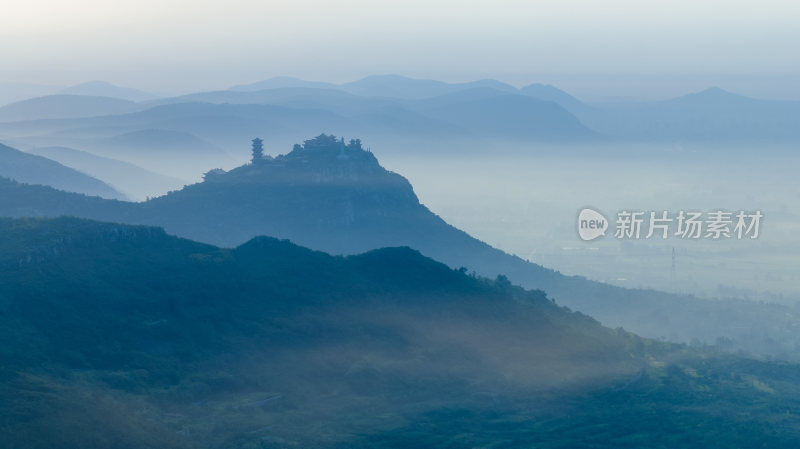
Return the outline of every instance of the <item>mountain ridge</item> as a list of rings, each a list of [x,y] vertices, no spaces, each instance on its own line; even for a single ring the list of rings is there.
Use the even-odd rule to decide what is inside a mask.
[[[560,303],[584,312],[613,327],[621,326],[644,335],[688,342],[694,339],[711,344],[720,336],[736,342],[736,348],[759,353],[770,347],[770,355],[791,354],[793,320],[779,319],[786,311],[779,308],[769,309],[756,304],[731,304],[648,290],[632,290],[592,281],[579,276],[567,276],[503,252],[450,225],[419,202],[411,184],[404,178],[381,167],[375,156],[354,139],[347,143],[328,135],[322,135],[294,147],[287,155],[261,158],[230,171],[218,170],[207,173],[204,181],[140,204],[96,200],[45,189],[0,182],[0,216],[48,216],[71,215],[93,219],[164,227],[168,233],[225,247],[234,247],[260,235],[290,240],[300,245],[334,254],[352,254],[389,246],[409,246],[454,268],[463,266],[489,278],[502,275],[521,285],[546,291]],[[741,330],[753,325],[752,316],[772,315],[781,325],[767,330],[758,338]],[[711,315],[722,317],[710,325],[702,318]],[[775,340],[785,341],[785,346],[776,347]]]
[[[638,447],[624,444],[632,433],[676,446],[689,440],[711,448],[765,444],[777,448],[792,448],[796,440],[797,365],[766,363],[644,339],[624,331],[605,328],[590,317],[556,305],[542,291],[525,291],[501,276],[493,280],[468,275],[406,248],[384,248],[353,256],[333,256],[272,238],[258,237],[230,250],[167,235],[162,229],[68,218],[38,219],[0,219],[0,338],[0,414],[7,426],[2,438],[6,443],[33,449],[53,447],[165,448],[304,447],[392,448],[441,446],[443,439],[479,448],[501,440],[571,447],[578,441],[600,448]]]
[[[135,103],[127,100],[111,97],[62,94],[56,94],[28,99],[5,105],[0,108],[0,121],[7,122],[17,122],[37,120],[72,118],[84,118],[132,112],[140,107]]]
[[[42,147],[30,149],[29,153],[43,156],[102,180],[120,190],[128,197],[133,200],[142,200],[160,195],[168,191],[178,189],[188,182],[159,174],[120,160],[96,155],[82,150],[65,147]]]
[[[47,185],[65,191],[79,193],[111,199],[125,199],[126,196],[104,182],[96,178],[46,157],[21,151],[0,143],[0,177],[6,177],[22,183]]]
[[[131,101],[138,102],[155,99],[155,95],[133,88],[120,87],[105,81],[96,80],[85,82],[62,89],[59,94],[94,96],[111,97]]]

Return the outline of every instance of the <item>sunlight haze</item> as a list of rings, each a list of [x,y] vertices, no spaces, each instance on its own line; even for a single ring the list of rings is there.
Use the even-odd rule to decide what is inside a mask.
[[[794,75],[800,71],[800,62],[793,54],[799,37],[800,3],[773,1],[735,5],[744,2],[714,1],[701,2],[583,1],[428,2],[308,1],[138,1],[112,2],[92,0],[72,1],[36,0],[6,4],[0,20],[1,82],[30,82],[67,85],[98,78],[145,89],[182,91],[225,88],[229,85],[283,75],[326,81],[348,81],[378,72],[461,81],[492,76],[517,85],[538,81],[557,82],[575,92],[605,90],[598,98],[630,95],[626,88],[644,91],[656,88],[665,95],[725,83],[731,89],[747,80],[754,95],[785,97],[781,90],[797,87]],[[657,79],[655,75],[678,74],[684,81],[671,86]],[[581,74],[605,75],[609,82],[590,85]],[[642,77],[632,84],[622,74]]]

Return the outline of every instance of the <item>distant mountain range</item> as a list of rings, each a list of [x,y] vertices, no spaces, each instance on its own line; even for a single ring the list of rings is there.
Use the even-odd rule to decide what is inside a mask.
[[[524,291],[501,276],[493,280],[475,277],[433,261],[408,248],[387,248],[349,257],[335,257],[271,238],[256,238],[234,249],[223,249],[169,236],[159,229],[77,220],[0,219],[0,339],[0,414],[4,422],[3,444],[34,449],[57,447],[163,448],[302,447],[392,448],[411,447],[488,447],[501,441],[546,447],[640,448],[641,441],[658,441],[666,447],[691,446],[709,448],[752,447],[793,448],[797,441],[798,366],[761,362],[644,339],[627,332],[605,328],[589,317],[555,305],[540,291]]]
[[[50,120],[42,120],[14,123],[0,124],[0,133],[5,135],[19,133],[13,140],[23,142],[32,147],[61,147],[80,148],[95,155],[127,162],[145,168],[150,171],[175,178],[198,180],[203,172],[218,166],[229,167],[235,163],[231,156],[218,146],[185,130],[202,129],[209,121],[225,128],[224,117],[219,121],[213,117],[204,119],[192,113],[171,115],[166,106],[142,112],[118,115]],[[200,113],[194,107],[188,108]]]
[[[4,82],[0,84],[0,106],[32,98],[51,95],[56,93],[64,87],[62,86],[48,85],[20,82]]]
[[[515,92],[517,89],[510,85],[494,80],[482,80],[471,82],[453,84],[435,80],[415,79],[397,75],[374,75],[355,81],[338,85],[333,83],[311,82],[289,77],[279,77],[247,85],[234,86],[230,90],[243,92],[269,89],[293,87],[336,89],[360,96],[418,100],[447,94],[463,90],[481,87],[489,87],[500,91]]]
[[[31,149],[29,153],[43,156],[101,180],[123,192],[128,198],[140,200],[161,195],[165,192],[181,188],[186,182],[179,179],[157,174],[132,164],[114,159],[99,156],[80,150],[63,147],[46,147]]]
[[[299,88],[322,89],[334,89],[338,86],[332,83],[308,81],[297,78],[285,76],[281,76],[259,81],[255,83],[236,85],[227,90],[241,92],[250,92],[282,88]]]
[[[140,155],[153,150],[166,157],[159,168],[162,173],[183,178],[198,179],[201,173],[215,167],[230,168],[246,159],[247,146],[241,135],[262,135],[269,145],[286,146],[318,131],[360,136],[382,145],[387,151],[414,151],[420,141],[431,142],[417,151],[466,152],[508,148],[529,153],[579,149],[599,143],[692,143],[718,145],[791,144],[800,140],[800,102],[750,99],[715,88],[670,100],[638,103],[588,104],[551,85],[532,84],[519,89],[491,79],[457,84],[382,74],[343,84],[312,82],[282,77],[220,91],[202,92],[135,103],[119,97],[142,100],[147,94],[95,81],[63,90],[60,94],[31,99],[0,107],[0,137],[35,147],[58,146],[76,147],[104,156],[114,157],[159,171]],[[197,141],[200,156],[190,167],[175,162],[183,160],[187,143]],[[115,149],[104,147],[118,136],[133,142]],[[184,133],[182,143],[163,138],[166,133]],[[63,95],[64,91],[82,95]]]
[[[65,118],[79,118],[121,114],[131,112],[139,108],[135,103],[117,98],[93,96],[71,95],[52,95],[25,100],[0,107],[0,121],[10,122]]]
[[[137,89],[121,87],[102,81],[91,81],[68,87],[58,92],[61,94],[89,96],[111,97],[136,102],[155,99],[157,96]]]
[[[188,166],[193,164],[199,168],[219,161],[229,156],[222,149],[187,132],[166,129],[152,128],[146,128],[96,140],[89,143],[89,147],[99,154],[114,156],[120,159],[134,161],[148,161],[142,164],[152,167],[156,167],[160,164],[179,164],[183,163]]]
[[[553,86],[535,83],[518,89],[510,85],[494,80],[484,80],[467,83],[448,83],[432,80],[413,79],[394,75],[380,75],[344,84],[318,83],[283,77],[243,86],[234,86],[231,91],[246,92],[291,87],[338,90],[364,97],[412,100],[420,100],[475,89],[490,89],[499,94],[526,96],[539,100],[553,102],[576,116],[581,123],[596,133],[612,136],[617,139],[663,142],[679,141],[705,143],[749,143],[754,142],[777,143],[797,142],[800,138],[800,102],[751,99],[716,88],[665,101],[630,103],[587,104]],[[489,109],[484,119],[496,117],[497,111]],[[514,116],[509,114],[500,118]]]
[[[556,103],[551,101],[544,101],[525,96],[503,93],[495,89],[485,87],[464,90],[425,100],[419,104],[411,105],[411,109],[415,110],[426,116],[450,123],[477,136],[499,142],[508,141],[534,141],[541,140],[553,142],[595,142],[603,140],[602,136],[588,129],[574,116]]]
[[[45,85],[30,83],[0,83],[0,106],[39,97],[57,95],[69,95],[109,97],[136,102],[156,99],[159,96],[136,89],[117,86],[104,81],[90,81],[71,86]]]
[[[621,138],[644,141],[691,142],[711,144],[742,143],[788,144],[800,142],[800,101],[781,101],[753,99],[715,88],[711,88],[704,91],[687,95],[670,100],[654,102],[604,105],[588,112],[578,112],[579,117],[589,127],[605,134]]]
[[[562,90],[554,86],[546,84],[535,83],[522,87],[519,91],[521,94],[545,101],[551,101],[559,105],[568,111],[578,116],[595,112],[593,107],[588,105]]]
[[[97,179],[47,158],[23,152],[0,143],[0,176],[27,184],[38,184],[45,185],[68,192],[74,192],[111,199],[125,199],[126,196],[105,183]]]
[[[601,149],[601,144],[659,142],[718,144],[779,144],[791,149],[800,141],[800,102],[756,100],[715,88],[665,101],[623,104],[586,104],[553,86],[538,84],[518,88],[495,80],[455,83],[382,75],[342,84],[276,78],[226,90],[163,98],[97,81],[70,87],[0,84],[0,138],[27,151],[0,146],[0,448],[316,448],[513,447],[629,449],[644,447],[796,448],[800,434],[800,337],[800,308],[738,300],[710,300],[650,290],[627,289],[564,274],[507,254],[452,226],[421,203],[408,179],[386,169],[362,142],[323,134],[293,146],[290,153],[249,158],[249,138],[262,135],[268,145],[288,145],[321,131],[363,136],[367,142],[399,152],[446,153],[455,158],[472,151],[557,152],[570,147]]]
[[[549,98],[541,100],[498,82],[484,81],[455,85],[394,77],[374,77],[352,84],[349,92],[340,88],[280,80],[264,83],[270,86],[296,86],[253,91],[239,90],[200,93],[140,103],[117,99],[76,95],[58,95],[27,100],[0,108],[0,135],[36,147],[61,146],[80,148],[98,155],[122,160],[176,177],[198,179],[201,173],[215,167],[230,168],[246,160],[247,142],[242,142],[242,135],[262,135],[269,145],[286,146],[320,130],[362,136],[392,148],[415,148],[414,143],[423,140],[438,143],[440,148],[458,147],[463,152],[473,152],[492,142],[540,145],[584,143],[606,141],[605,137],[587,128],[570,112]],[[184,157],[191,141],[196,143],[196,158]],[[180,142],[167,137],[168,132],[184,134]],[[148,158],[154,151],[162,156],[159,162]],[[410,90],[420,88],[418,95],[412,95]],[[388,89],[384,96],[379,89]],[[86,92],[86,88],[71,91]]]
[[[221,246],[234,247],[260,235],[289,239],[301,245],[335,254],[352,254],[389,246],[409,246],[454,268],[463,267],[492,278],[501,274],[524,286],[544,290],[559,302],[589,314],[609,326],[621,326],[643,335],[687,342],[693,339],[713,345],[720,336],[732,340],[732,348],[787,358],[797,357],[793,348],[800,342],[794,330],[798,320],[785,307],[743,302],[718,302],[646,290],[631,290],[561,274],[502,252],[449,225],[419,202],[411,186],[405,178],[382,168],[371,152],[364,150],[358,141],[344,143],[330,136],[322,135],[277,158],[260,160],[232,170],[209,173],[203,182],[140,204],[93,199],[39,187],[0,182],[0,215],[16,217],[69,215],[107,221],[160,226],[171,234]]]

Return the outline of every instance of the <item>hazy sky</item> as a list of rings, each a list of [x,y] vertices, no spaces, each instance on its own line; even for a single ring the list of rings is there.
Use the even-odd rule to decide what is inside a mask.
[[[283,74],[317,80],[345,81],[376,73],[392,73],[457,81],[491,77],[519,84],[535,81],[555,82],[567,88],[606,96],[625,95],[626,90],[672,92],[715,84],[768,97],[779,91],[799,88],[800,1],[672,0],[437,1],[271,0],[184,1],[172,0],[4,0],[0,17],[0,80],[68,84],[99,78],[126,85],[158,91],[222,88]]]

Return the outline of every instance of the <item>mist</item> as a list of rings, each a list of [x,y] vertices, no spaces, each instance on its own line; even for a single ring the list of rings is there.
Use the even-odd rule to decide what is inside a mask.
[[[476,448],[718,449],[761,447],[795,449],[800,446],[800,216],[798,175],[800,140],[800,3],[784,1],[548,1],[457,2],[453,0],[389,2],[142,0],[135,2],[33,0],[4,4],[0,25],[0,447],[81,449]]]
[[[563,272],[630,288],[649,288],[715,298],[733,297],[793,304],[800,300],[800,290],[794,274],[799,267],[796,255],[800,249],[800,238],[797,234],[798,217],[792,207],[800,197],[800,191],[793,182],[798,159],[791,148],[758,146],[618,144],[612,145],[557,147],[545,153],[533,146],[515,148],[483,146],[475,148],[458,147],[458,153],[445,156],[387,154],[382,157],[387,167],[408,176],[423,203],[453,224],[510,253]],[[631,240],[615,239],[613,227],[603,239],[583,243],[577,236],[577,212],[584,207],[598,208],[612,221],[619,211],[671,211],[673,216],[679,211],[760,210],[766,215],[758,239],[689,240],[672,237]],[[675,269],[671,268],[673,247],[675,251]]]
[[[51,0],[9,3],[0,21],[0,50],[5,63],[0,72],[0,81],[64,86],[100,79],[165,95],[224,88],[271,77],[289,75],[318,81],[347,82],[372,74],[400,73],[409,76],[459,82],[492,77],[520,86],[534,82],[557,83],[589,101],[662,98],[715,85],[763,98],[797,98],[798,59],[782,56],[793,53],[800,10],[793,2],[773,0],[753,5],[717,1],[702,3],[683,1],[662,5],[621,0],[599,4],[590,1],[548,2],[508,1],[498,5],[414,1],[388,5],[357,1],[334,5],[316,0],[299,2],[235,0],[222,7],[215,1],[194,1],[190,7],[179,1],[139,1],[112,5],[96,0],[83,0],[67,4]]]

